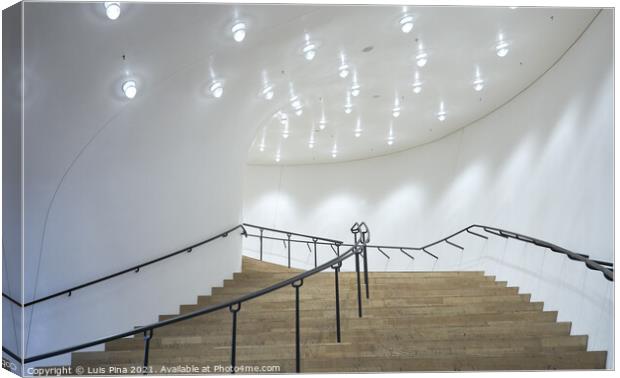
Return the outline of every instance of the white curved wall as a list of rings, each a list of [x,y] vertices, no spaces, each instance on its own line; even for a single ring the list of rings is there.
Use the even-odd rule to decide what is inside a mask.
[[[337,164],[298,166],[249,166],[245,186],[244,220],[251,223],[348,240],[350,225],[359,220],[367,221],[372,231],[373,243],[417,246],[443,237],[472,223],[492,225],[549,241],[597,259],[613,261],[613,74],[613,12],[605,9],[560,61],[530,87],[507,104],[484,118],[442,139],[424,146],[378,158]],[[572,334],[589,334],[589,350],[609,350],[608,367],[613,367],[613,286],[603,276],[559,255],[517,242],[491,239],[487,242],[471,237],[462,237],[457,240],[466,247],[464,254],[443,245],[432,250],[441,256],[439,262],[417,253],[415,263],[394,251],[389,262],[378,253],[369,256],[372,269],[481,269],[533,295],[533,300],[545,300],[545,309],[559,310],[559,319],[573,322]],[[265,243],[266,259],[284,262],[285,250],[281,243]],[[294,249],[294,265],[309,268],[313,261],[305,246],[301,244]],[[256,255],[257,244],[254,239],[244,243],[245,254]],[[320,258],[330,258],[331,250],[322,250]]]
[[[25,71],[26,90],[24,128],[25,301],[36,299],[172,252],[219,233],[242,222],[242,183],[247,152],[252,136],[248,115],[230,111],[241,101],[251,110],[257,103],[254,93],[244,88],[249,79],[245,74],[227,76],[225,96],[217,101],[204,95],[209,63],[235,72],[239,51],[220,52],[196,50],[198,55],[179,54],[187,61],[180,61],[174,50],[205,25],[189,22],[198,18],[208,26],[221,19],[228,8],[188,8],[132,4],[123,17],[139,24],[134,28],[122,20],[115,24],[90,13],[101,3],[29,3],[25,5]],[[27,357],[100,338],[157,321],[159,314],[178,313],[180,303],[195,303],[198,294],[207,294],[241,267],[241,239],[237,234],[171,259],[116,278],[25,309],[25,353]],[[131,102],[114,92],[127,66],[139,77],[139,93]],[[66,364],[70,357],[66,355],[31,364]],[[119,51],[128,51],[130,62],[122,66]],[[159,21],[168,17],[188,22],[172,24]],[[202,40],[208,46],[215,46],[215,42]]]

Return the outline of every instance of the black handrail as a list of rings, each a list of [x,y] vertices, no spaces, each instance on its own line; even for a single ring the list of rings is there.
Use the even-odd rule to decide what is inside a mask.
[[[101,344],[118,339],[142,333],[151,333],[155,329],[190,319],[216,311],[227,307],[236,314],[235,309],[242,303],[272,292],[286,286],[295,284],[310,276],[332,267],[353,256],[359,256],[362,250],[360,246],[352,247],[343,254],[317,267],[275,284],[263,289],[250,293],[228,301],[206,307],[202,309],[144,326],[138,327],[128,331],[97,339],[92,341],[73,346],[60,349],[26,358],[23,360],[26,364],[68,353]],[[297,340],[297,348],[299,348],[299,340]],[[233,356],[234,354],[234,344],[233,346]]]
[[[325,241],[334,244],[343,243],[339,240],[322,237],[311,235],[304,234],[276,229],[256,225],[247,223],[243,223],[244,226],[261,230],[273,232],[277,233],[281,233],[288,234],[296,236]]]
[[[444,242],[449,245],[460,250],[464,250],[462,246],[450,241],[450,239],[465,232],[484,239],[489,238],[471,230],[474,229],[480,229],[492,235],[504,238],[510,238],[536,245],[540,247],[547,248],[554,252],[566,255],[569,259],[583,262],[587,268],[601,272],[607,280],[614,281],[613,267],[613,263],[594,259],[590,259],[588,255],[577,253],[548,242],[514,232],[494,227],[475,224],[473,224],[458,231],[444,238],[420,247],[410,247],[379,245],[373,245],[369,244],[365,246],[367,248],[376,249],[385,256],[389,258],[383,250],[393,249],[398,250],[410,258],[415,259],[405,251],[419,251],[427,254],[438,260],[438,257],[426,249]],[[351,246],[351,244],[341,244],[344,246]]]
[[[606,279],[613,281],[613,267],[613,263],[590,259],[587,255],[576,253],[542,240],[498,228],[474,224],[454,233],[447,237],[421,247],[404,247],[369,245],[370,233],[365,223],[360,224],[356,223],[351,229],[354,235],[355,244],[349,245],[338,241],[337,247],[344,245],[352,247],[344,253],[321,265],[263,289],[239,297],[229,301],[207,307],[184,315],[180,315],[173,318],[133,329],[129,331],[102,338],[89,342],[38,355],[24,359],[24,363],[29,363],[97,345],[117,339],[143,333],[145,337],[145,367],[148,363],[149,342],[155,329],[203,315],[228,307],[233,315],[233,328],[231,356],[231,363],[234,369],[236,358],[236,318],[242,303],[272,292],[286,286],[291,285],[296,289],[296,360],[297,372],[300,368],[299,305],[299,291],[304,279],[329,268],[334,269],[336,274],[336,283],[337,339],[340,343],[340,319],[338,273],[343,261],[353,256],[357,259],[355,260],[357,283],[358,313],[362,317],[362,302],[360,272],[360,254],[364,260],[364,271],[366,290],[366,296],[369,297],[368,282],[367,258],[366,254],[367,248],[375,248],[386,254],[380,249],[398,249],[412,258],[405,250],[421,251],[436,257],[425,249],[445,242],[453,247],[463,250],[461,246],[449,240],[464,232],[487,240],[489,238],[471,229],[481,229],[489,234],[506,238],[512,238],[552,250],[554,252],[566,255],[570,259],[583,262],[590,269],[602,272]],[[3,351],[18,360],[17,355],[3,347]],[[295,234],[299,236],[312,238],[315,245],[318,238],[301,234]],[[291,233],[287,233],[290,249]],[[228,231],[234,230],[242,225]]]
[[[242,229],[241,235],[248,236],[247,227],[255,228],[281,234],[292,235],[328,242],[331,244],[342,244],[342,242],[337,240],[298,233],[282,230],[253,225],[253,224],[242,223],[216,235],[194,244],[152,260],[127,268],[115,273],[69,288],[23,304],[7,294],[2,293],[3,297],[20,307],[28,307],[66,294],[71,296],[74,291],[96,284],[121,275],[132,272],[139,272],[140,268],[162,261],[180,254],[192,252],[193,249],[218,239],[227,237],[228,234],[238,229]],[[290,240],[296,242],[298,240]]]

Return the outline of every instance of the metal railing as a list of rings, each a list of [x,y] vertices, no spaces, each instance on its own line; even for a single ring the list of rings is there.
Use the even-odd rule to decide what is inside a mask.
[[[22,362],[26,364],[76,351],[133,335],[144,334],[144,344],[143,373],[148,374],[150,342],[156,329],[201,316],[223,309],[228,308],[232,315],[231,350],[231,366],[234,373],[236,362],[236,349],[237,317],[244,303],[290,285],[295,289],[295,334],[296,356],[296,371],[301,372],[300,301],[300,290],[305,279],[330,268],[335,271],[336,327],[336,342],[341,342],[339,290],[339,273],[342,262],[354,256],[357,274],[358,308],[358,316],[362,318],[362,302],[360,272],[360,256],[365,250],[364,245],[370,241],[370,233],[366,224],[362,222],[361,224],[356,223],[351,229],[354,236],[354,244],[344,253],[321,265],[263,289],[208,307],[145,326],[138,327],[132,330],[97,339],[92,341],[25,358]],[[18,357],[12,351],[11,356]]]
[[[184,253],[190,253],[196,248],[214,241],[221,238],[226,238],[231,233],[238,229],[242,229],[241,236],[248,236],[246,227],[260,229],[261,235],[265,231],[287,235],[290,239],[291,235],[308,238],[316,242],[320,241],[343,244],[338,240],[303,234],[288,231],[242,223],[216,235],[178,250],[148,261],[96,279],[87,282],[22,304],[22,303],[3,292],[2,296],[14,304],[21,307],[28,307],[64,295],[71,296],[73,292],[122,275],[134,272],[139,273],[141,268],[160,262]],[[292,240],[295,242],[300,240]]]
[[[243,303],[290,285],[295,288],[296,354],[296,370],[300,370],[299,298],[304,279],[330,268],[334,270],[335,277],[336,325],[336,341],[341,342],[340,318],[339,273],[343,261],[355,256],[355,264],[358,310],[358,316],[362,317],[362,301],[360,255],[363,263],[365,294],[369,298],[369,288],[367,254],[368,249],[375,249],[388,259],[391,257],[383,250],[397,250],[412,259],[416,259],[409,252],[419,251],[437,259],[439,257],[427,249],[442,243],[463,251],[464,247],[450,240],[461,234],[472,235],[479,238],[488,239],[482,232],[496,237],[509,238],[532,244],[566,256],[570,259],[584,263],[587,268],[601,272],[608,281],[614,281],[613,263],[592,259],[587,255],[574,252],[545,241],[503,229],[475,224],[462,229],[444,238],[420,247],[410,247],[370,244],[370,232],[366,223],[354,223],[350,230],[353,234],[354,244],[348,244],[337,240],[263,227],[244,223],[194,245],[139,265],[25,304],[24,307],[50,299],[73,291],[132,271],[138,272],[140,268],[171,257],[183,252],[190,252],[194,248],[222,237],[227,237],[229,233],[241,228],[243,236],[260,238],[260,259],[263,260],[263,239],[284,241],[288,251],[288,266],[291,267],[291,243],[306,243],[311,251],[310,245],[314,244],[315,264],[314,268],[268,287],[240,297],[166,320],[81,344],[22,359],[25,364],[79,350],[118,339],[142,333],[144,337],[144,367],[148,367],[149,346],[155,329],[203,315],[228,307],[232,315],[231,364],[234,370],[236,362],[236,339],[237,317]],[[317,245],[330,245],[337,257],[319,266],[317,262]],[[16,354],[3,347],[3,352],[17,360],[22,361]],[[265,231],[284,234],[286,238],[265,235]],[[248,234],[246,227],[257,229],[259,234]],[[339,253],[341,247],[350,247],[343,254]],[[3,296],[15,303],[20,303],[3,294]]]

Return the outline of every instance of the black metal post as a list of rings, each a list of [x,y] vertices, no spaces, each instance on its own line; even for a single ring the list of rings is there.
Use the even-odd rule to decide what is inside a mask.
[[[291,268],[291,234],[287,234],[288,244],[288,268]]]
[[[357,281],[357,285],[358,307],[358,314],[361,319],[362,316],[362,299],[361,288],[360,271],[360,267],[359,254],[362,252],[356,246],[355,257],[356,275]]]
[[[367,247],[365,243],[363,245],[363,254],[364,274],[364,280],[366,292],[366,298],[369,299],[369,280],[368,273],[367,252]]]
[[[337,256],[340,256],[340,244],[337,244]]]
[[[313,238],[314,250],[314,263],[315,269],[317,266],[317,239],[315,238]]]
[[[341,341],[341,334],[340,313],[339,290],[339,271],[342,265],[342,261],[337,264],[331,267],[335,270],[335,287],[336,309],[336,322],[337,338],[337,342],[340,343]]]
[[[260,261],[264,260],[263,259],[263,229],[260,229]]]
[[[235,305],[234,304],[229,306],[229,309],[233,316],[232,321],[232,331],[231,354],[231,373],[234,374],[236,365],[236,347],[237,339],[236,341],[237,325],[237,314],[242,306],[240,302]]]
[[[143,369],[143,375],[147,375],[148,373],[149,352],[150,346],[150,341],[152,337],[153,333],[153,329],[149,329],[144,331],[144,341],[145,345],[144,348]]]
[[[301,366],[300,362],[301,356],[300,347],[301,349],[300,342],[300,296],[299,289],[303,284],[303,280],[302,280],[291,283],[295,290],[295,319],[296,341],[295,339],[296,347],[296,372],[299,373],[301,372]]]

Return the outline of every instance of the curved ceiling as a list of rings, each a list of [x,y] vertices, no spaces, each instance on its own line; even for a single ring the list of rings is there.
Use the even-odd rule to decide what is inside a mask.
[[[268,81],[275,88],[272,100],[263,99],[268,116],[257,120],[258,131],[249,153],[249,162],[256,164],[295,164],[339,162],[376,156],[414,147],[440,138],[484,116],[515,96],[553,65],[581,34],[598,12],[594,9],[482,7],[470,7],[322,6],[281,31],[290,36],[284,49],[276,49],[275,44],[265,43],[261,47],[265,52],[284,53],[274,67],[263,67]],[[306,60],[301,52],[306,32],[312,44],[319,44],[314,60]],[[408,34],[401,31],[399,21],[403,15],[413,16],[413,28]],[[351,69],[346,79],[339,76],[339,68],[343,63]],[[507,43],[508,53],[500,58],[497,49],[501,42]],[[294,100],[295,95],[301,101],[302,113],[296,116]],[[426,64],[419,67],[417,59],[420,53],[426,54]],[[356,80],[360,88],[358,97],[350,95]],[[344,112],[349,97],[352,112]],[[416,82],[421,87],[419,94],[413,91]],[[442,112],[446,114],[443,122],[439,119]]]
[[[216,135],[222,127],[233,133],[243,148],[249,147],[247,162],[257,164],[283,164],[299,164],[344,161],[375,156],[409,148],[435,140],[489,113],[521,91],[549,68],[575,41],[595,16],[597,9],[541,8],[354,6],[121,3],[121,16],[116,20],[107,19],[102,3],[35,3],[25,5],[25,120],[32,124],[47,124],[41,131],[59,139],[71,128],[75,146],[64,150],[62,170],[78,151],[121,113],[154,112],[143,99],[185,92],[196,97],[179,119],[203,124]],[[132,101],[122,97],[121,84],[129,78],[137,82],[138,94]],[[240,20],[248,26],[244,41],[236,43],[231,32],[233,23]],[[351,114],[343,110],[355,78],[360,87],[359,96],[351,96]],[[222,98],[210,97],[208,87],[216,80],[225,88]],[[404,14],[414,18],[411,32],[402,33],[399,23]],[[308,42],[318,47],[313,60],[305,59],[302,50]],[[508,44],[508,54],[501,58],[495,53],[500,38]],[[428,57],[425,65],[419,68],[415,57],[422,51]],[[297,117],[290,98],[297,97],[303,113]],[[485,86],[478,92],[473,89],[477,71]],[[349,76],[341,79],[338,68],[344,63],[349,67]],[[273,98],[268,100],[261,94],[266,85],[273,88]],[[395,119],[392,114],[397,97],[401,113]],[[446,118],[442,123],[437,117],[443,103]],[[417,79],[421,85],[420,94],[412,92]],[[281,114],[285,112],[288,122],[281,121]],[[387,144],[392,129],[393,144]],[[324,113],[324,130],[319,126]]]

